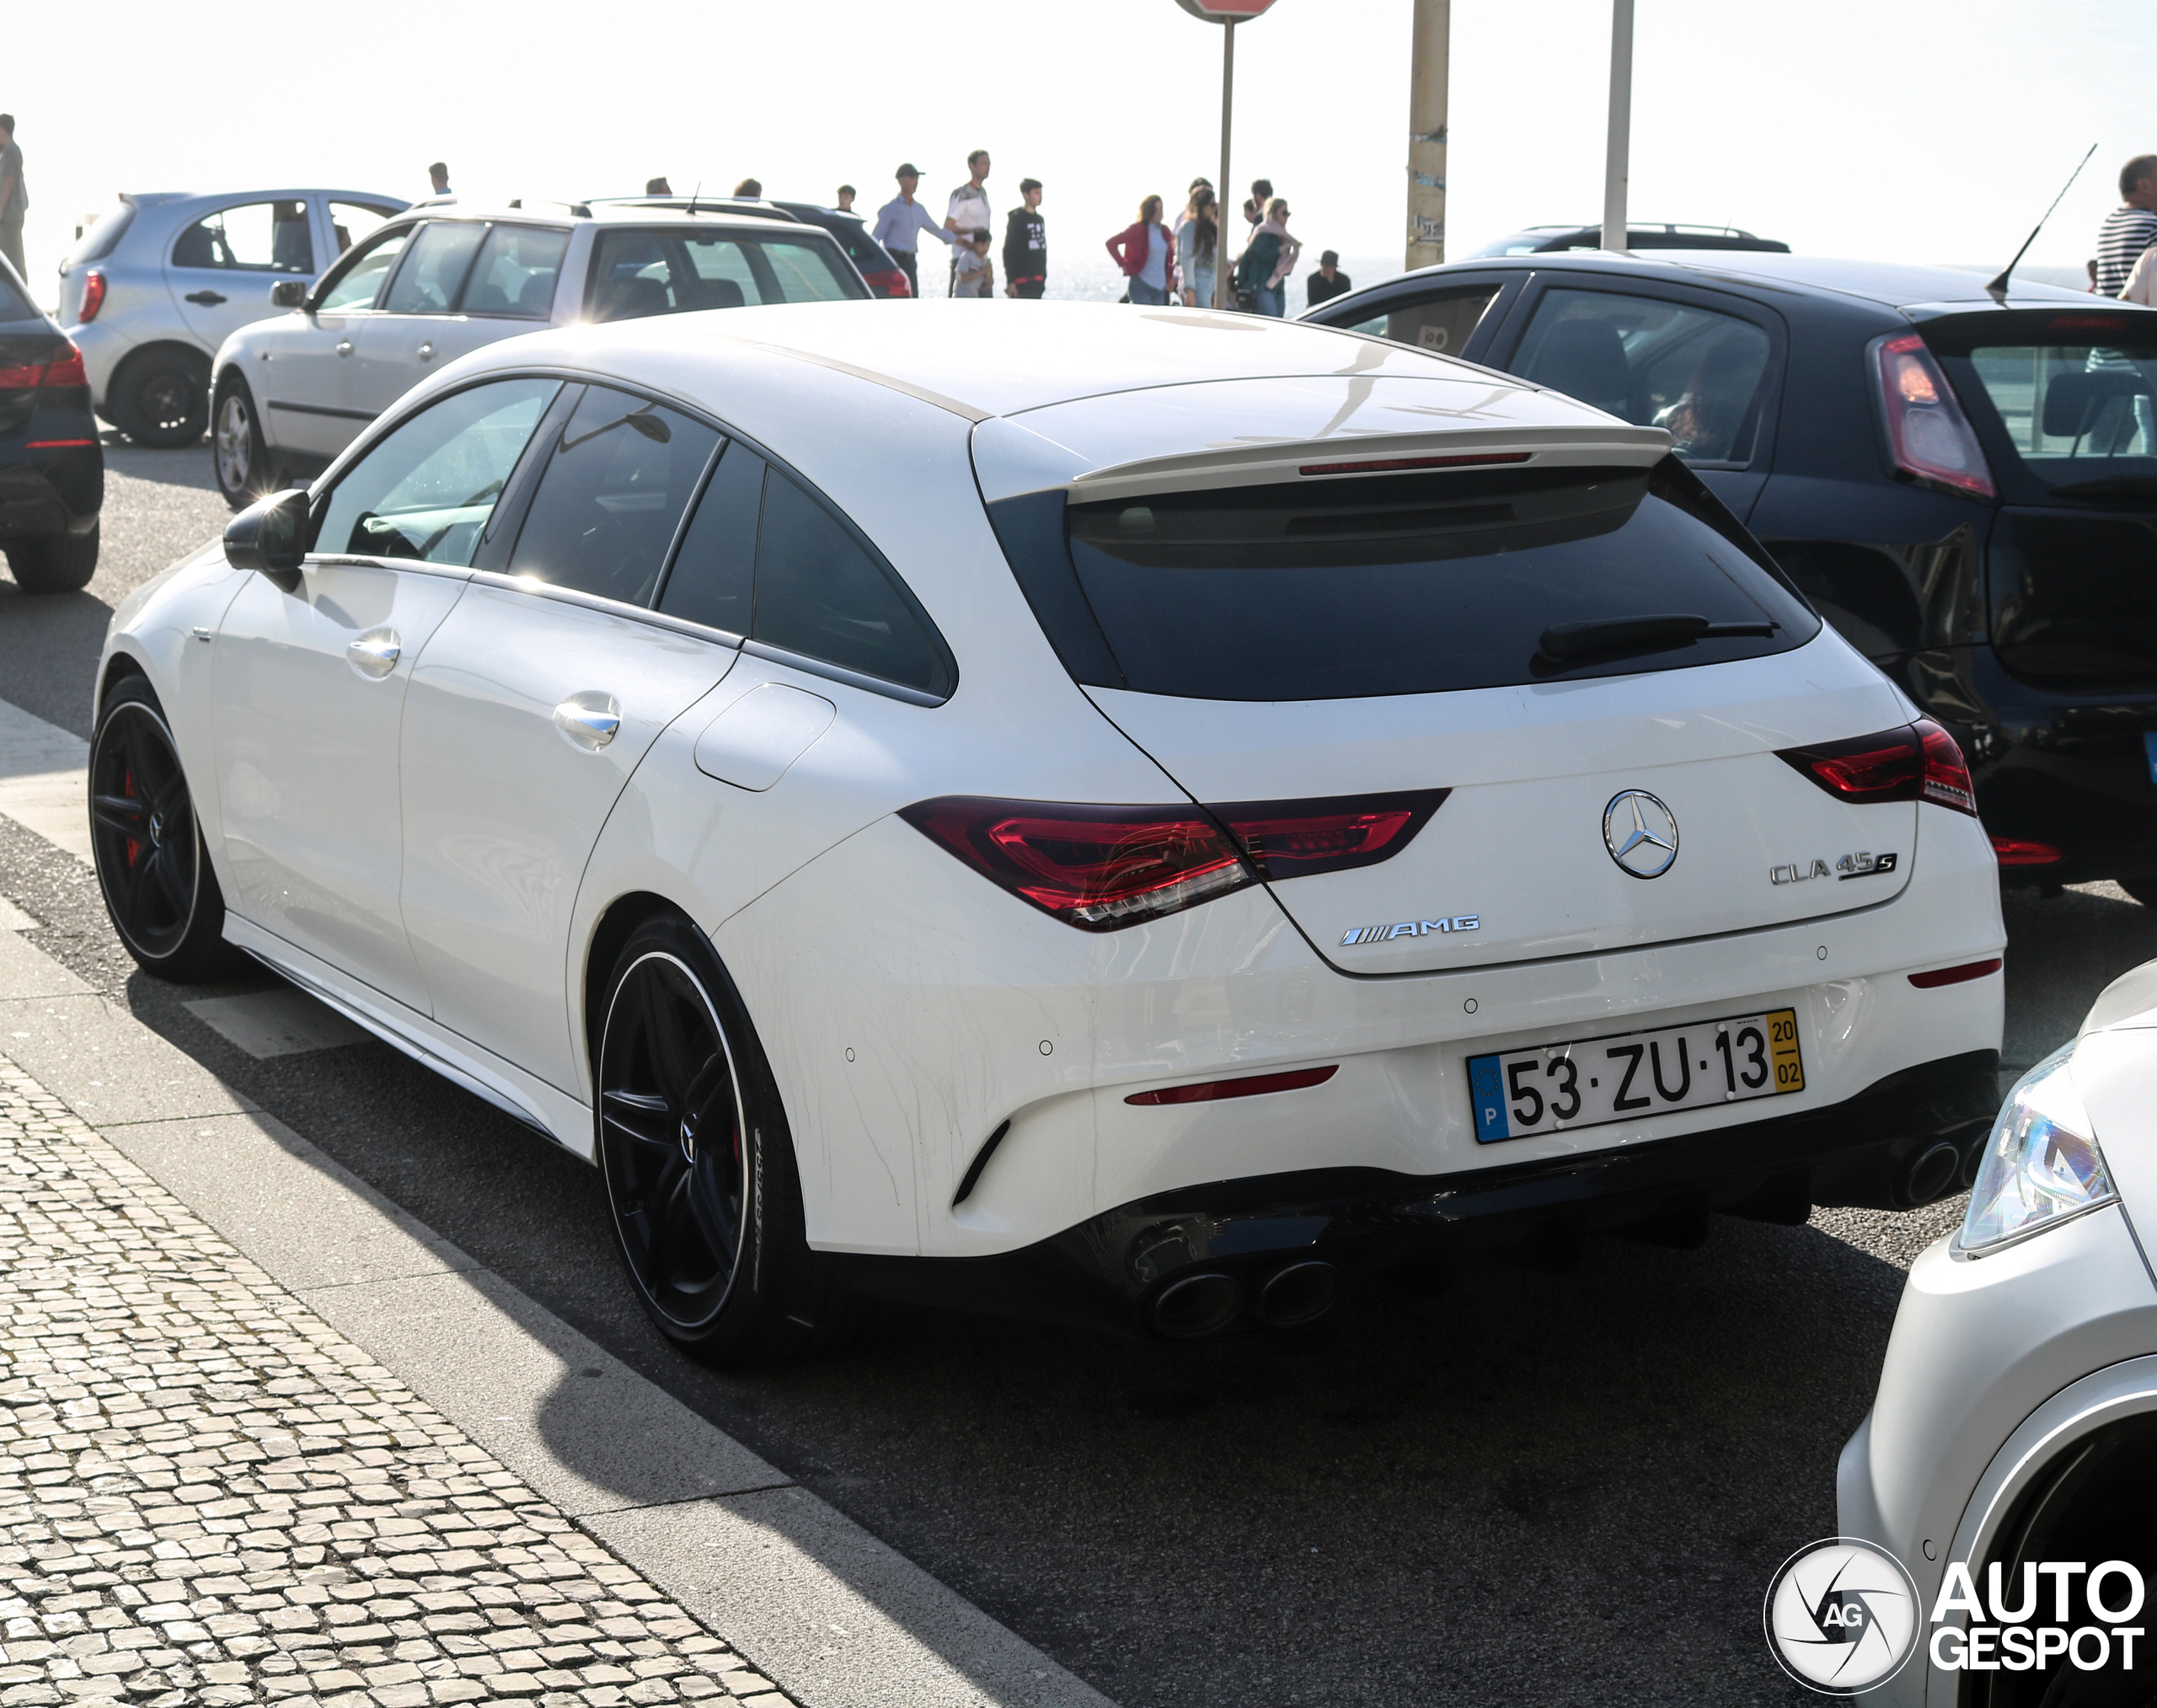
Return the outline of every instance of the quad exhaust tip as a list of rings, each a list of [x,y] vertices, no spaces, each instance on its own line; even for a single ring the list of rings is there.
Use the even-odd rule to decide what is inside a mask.
[[[1960,1185],[1964,1169],[1964,1158],[1961,1148],[1943,1139],[1922,1151],[1907,1165],[1903,1180],[1903,1197],[1913,1207],[1930,1203],[1949,1194]]]
[[[1199,1339],[1218,1334],[1232,1327],[1246,1312],[1246,1290],[1235,1277],[1216,1271],[1181,1277],[1160,1290],[1148,1309],[1153,1330],[1171,1339]],[[1270,1327],[1287,1329],[1314,1323],[1330,1310],[1340,1295],[1340,1272],[1333,1264],[1320,1260],[1302,1260],[1282,1266],[1267,1277],[1248,1304],[1250,1316]]]

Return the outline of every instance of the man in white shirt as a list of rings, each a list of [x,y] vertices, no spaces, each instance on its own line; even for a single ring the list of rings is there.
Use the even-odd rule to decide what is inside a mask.
[[[986,260],[988,247],[986,241],[973,244],[973,233],[989,230],[994,223],[984,185],[991,168],[990,156],[986,149],[977,149],[968,156],[970,181],[950,193],[945,229],[956,234],[954,244],[965,244]],[[981,296],[993,295],[993,267],[984,275]],[[953,262],[952,286],[955,291],[957,274],[955,255]]]

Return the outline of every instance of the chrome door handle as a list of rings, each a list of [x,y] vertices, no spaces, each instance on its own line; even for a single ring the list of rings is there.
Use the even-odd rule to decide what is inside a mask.
[[[622,719],[618,703],[613,696],[593,690],[574,695],[556,706],[552,717],[556,726],[571,743],[589,751],[597,751],[608,745],[618,731]]]
[[[364,634],[347,644],[348,660],[361,674],[372,679],[386,678],[394,671],[401,654],[400,640],[393,630],[380,628]]]
[[[207,289],[187,294],[185,299],[188,303],[206,307],[221,304],[227,300],[225,295]]]
[[[335,352],[341,357],[347,357],[351,354],[354,347],[351,341],[348,339],[340,340],[335,346]]]
[[[431,361],[436,353],[435,347],[431,340],[422,344],[419,348],[417,352],[419,359],[423,361]]]

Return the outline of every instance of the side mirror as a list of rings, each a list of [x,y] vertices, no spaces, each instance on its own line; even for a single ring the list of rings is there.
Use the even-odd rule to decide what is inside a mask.
[[[300,582],[309,497],[306,489],[295,488],[265,497],[233,517],[223,533],[226,560],[234,569],[261,572],[288,592],[296,591]]]
[[[279,281],[274,284],[270,294],[271,303],[276,308],[288,309],[299,308],[305,304],[311,287],[309,281],[293,279]]]

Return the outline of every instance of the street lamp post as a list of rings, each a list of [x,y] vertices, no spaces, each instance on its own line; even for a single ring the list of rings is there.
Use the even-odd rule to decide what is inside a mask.
[[[1440,264],[1446,259],[1444,249],[1450,0],[1414,0],[1410,88],[1407,245],[1405,260],[1410,270]]]
[[[1234,33],[1238,23],[1259,17],[1274,3],[1274,0],[1177,0],[1178,6],[1191,15],[1223,26],[1223,69],[1220,164],[1217,195],[1217,250],[1214,308],[1227,308],[1230,299],[1227,246],[1232,124]]]
[[[1613,24],[1602,242],[1603,250],[1623,253],[1630,247],[1627,222],[1630,99],[1632,77],[1634,0],[1613,0]]]

